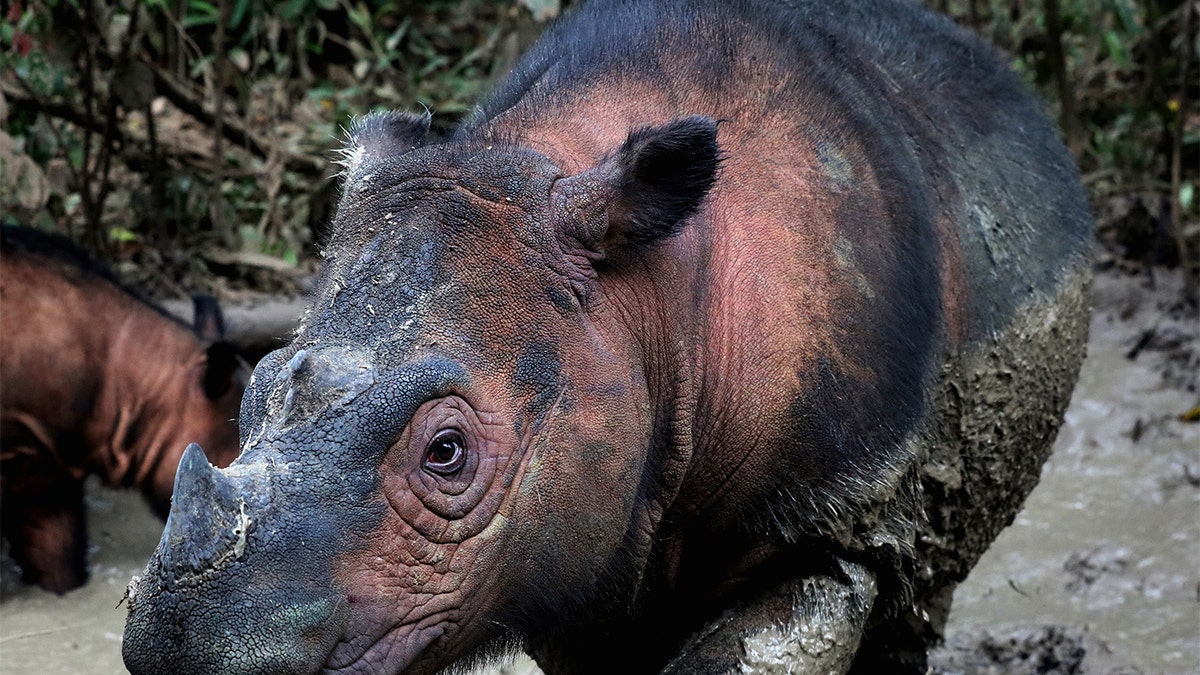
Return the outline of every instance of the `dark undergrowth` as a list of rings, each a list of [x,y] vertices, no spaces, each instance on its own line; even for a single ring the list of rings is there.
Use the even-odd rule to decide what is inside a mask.
[[[292,289],[312,270],[337,189],[328,157],[350,116],[375,108],[431,109],[436,129],[448,130],[562,8],[558,0],[399,0],[360,2],[341,0],[27,0],[9,4],[0,26],[0,220],[66,233],[115,265],[120,275],[161,295]],[[1152,265],[1187,266],[1193,303],[1200,245],[1200,113],[1197,109],[1196,4],[1148,0],[927,0],[1013,54],[1017,67],[1044,96],[1079,164],[1096,212],[1103,264],[1142,270]]]

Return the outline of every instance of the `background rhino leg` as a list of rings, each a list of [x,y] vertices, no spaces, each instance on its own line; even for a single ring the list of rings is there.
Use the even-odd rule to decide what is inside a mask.
[[[3,529],[11,543],[11,554],[22,570],[22,579],[27,583],[36,583],[47,590],[60,594],[83,585],[88,577],[86,560],[87,540],[83,499],[84,493],[83,482],[70,476],[60,474],[54,478],[5,497],[3,508]]]
[[[850,669],[877,593],[875,577],[859,564],[838,560],[840,573],[835,576],[817,576],[789,581],[767,591],[729,611],[693,636],[681,652],[662,672],[673,674],[777,673],[810,674],[842,673]]]

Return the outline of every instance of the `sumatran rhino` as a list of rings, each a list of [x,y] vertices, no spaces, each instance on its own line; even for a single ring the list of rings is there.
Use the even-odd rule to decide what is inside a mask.
[[[170,516],[158,550],[130,586],[123,658],[133,673],[432,673],[452,663],[517,647],[527,649],[547,673],[770,672],[921,671],[925,648],[940,632],[952,590],[1017,510],[1039,476],[1083,356],[1087,314],[1089,215],[1076,170],[1038,106],[996,53],[946,20],[901,1],[590,1],[554,25],[491,97],[444,143],[425,143],[428,115],[374,113],[354,122],[345,151],[344,184],[321,282],[293,342],[260,362],[242,403],[240,456],[227,470],[215,470],[194,446],[182,459]]]
[[[213,297],[196,298],[195,328],[185,325],[120,286],[108,270],[65,239],[32,229],[5,227],[0,230],[0,524],[25,581],[61,594],[87,581],[84,478],[96,473],[111,486],[140,487],[153,508],[166,518],[177,466],[187,442],[202,439],[211,459],[223,466],[233,460],[238,450],[236,416],[245,378],[237,379],[238,361],[234,347],[220,340],[222,319]]]

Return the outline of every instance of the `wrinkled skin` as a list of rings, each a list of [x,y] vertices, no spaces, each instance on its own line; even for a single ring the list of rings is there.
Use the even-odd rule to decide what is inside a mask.
[[[0,510],[4,533],[24,580],[60,594],[87,582],[84,477],[96,473],[109,485],[140,488],[159,515],[167,517],[177,464],[189,441],[203,442],[211,460],[224,467],[237,453],[236,413],[243,388],[235,382],[236,358],[232,347],[219,341],[221,314],[211,298],[197,300],[196,327],[192,330],[129,294],[106,272],[70,243],[36,231],[5,227],[3,233],[3,263],[0,267]]]
[[[1083,354],[1089,216],[1071,162],[1020,83],[989,50],[944,21],[904,4],[715,2],[589,3],[555,27],[449,143],[424,145],[428,117],[382,112],[356,121],[345,149],[344,188],[321,282],[293,343],[259,363],[241,408],[242,454],[227,471],[213,470],[195,447],[181,461],[176,496],[159,549],[130,587],[124,658],[132,673],[426,673],[516,644],[530,650],[547,672],[733,672],[765,662],[760,645],[827,641],[800,666],[808,673],[884,667],[922,671],[924,643],[937,637],[949,592],[1015,512],[1038,475]]]

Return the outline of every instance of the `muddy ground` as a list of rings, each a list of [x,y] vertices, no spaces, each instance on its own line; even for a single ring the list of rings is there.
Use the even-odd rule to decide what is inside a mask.
[[[1081,673],[1087,675],[1191,675],[1200,673],[1200,423],[1182,422],[1181,415],[1200,403],[1196,382],[1200,363],[1200,329],[1195,312],[1182,308],[1179,276],[1159,269],[1152,277],[1108,271],[1098,276],[1089,355],[1056,448],[1039,484],[1013,526],[1005,531],[955,597],[947,644],[934,655],[935,670],[945,673]],[[89,495],[92,579],[88,586],[60,597],[20,585],[8,561],[0,578],[0,673],[100,674],[121,672],[120,645],[125,609],[117,606],[129,577],[138,572],[157,542],[161,526],[136,495],[93,487]],[[529,673],[533,668],[524,664],[503,670]]]

